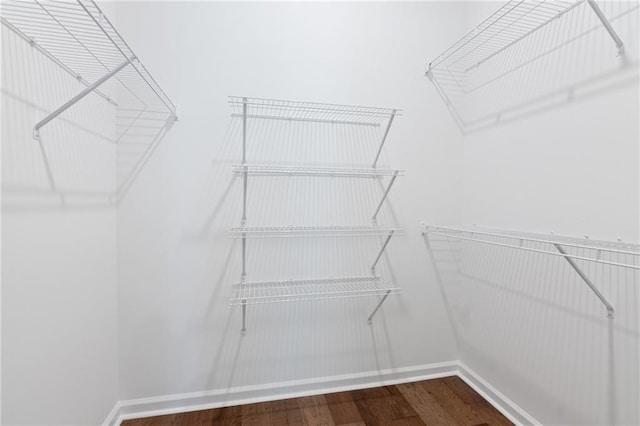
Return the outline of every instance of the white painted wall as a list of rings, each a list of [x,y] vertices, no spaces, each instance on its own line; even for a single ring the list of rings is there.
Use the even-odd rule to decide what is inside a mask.
[[[605,309],[563,259],[471,243],[436,245],[446,253],[440,257],[448,309],[453,318],[462,361],[544,424],[638,424],[639,420],[638,286],[640,275],[622,269],[580,264],[617,309],[615,320],[607,321]],[[610,88],[599,81],[590,95],[499,125],[465,135],[461,168],[463,178],[462,223],[481,227],[557,234],[615,241],[619,237],[628,242],[638,243],[639,237],[639,181],[638,82],[636,73],[623,73]],[[637,62],[637,13],[631,20],[616,26],[628,43],[629,58]],[[470,28],[499,7],[500,3],[470,3],[468,7]],[[597,56],[606,48],[611,61],[616,61],[614,46],[611,42],[592,46],[591,54]],[[460,250],[455,258],[446,255],[447,248]],[[558,65],[549,71],[570,70],[571,66]],[[532,77],[520,83],[526,86],[540,81]],[[586,56],[579,59],[587,66],[592,63]],[[463,275],[459,280],[458,267]]]
[[[2,424],[90,425],[102,423],[118,399],[116,259],[116,209],[105,194],[113,191],[115,186],[115,116],[113,107],[97,96],[89,96],[42,129],[40,145],[34,141],[32,135],[34,124],[84,88],[72,77],[2,25],[2,378]]]
[[[460,202],[460,136],[423,74],[425,59],[438,53],[462,29],[458,19],[464,5],[436,3],[393,4],[381,3],[185,3],[159,2],[118,4],[118,24],[126,38],[179,106],[179,119],[118,209],[120,398],[127,399],[330,376],[425,364],[456,359],[452,335],[419,232],[419,221],[457,222]],[[227,238],[228,228],[240,224],[241,181],[232,179],[231,165],[241,160],[239,120],[231,120],[227,95],[253,96],[404,108],[404,115],[395,121],[385,151],[384,164],[406,168],[406,176],[398,180],[380,222],[407,228],[407,235],[391,242],[382,273],[402,286],[404,295],[390,298],[369,327],[365,321],[378,299],[361,299],[253,306],[248,307],[248,332],[241,337],[241,309],[228,307],[232,284],[240,278],[240,245]],[[383,191],[371,182],[353,184],[343,180],[250,180],[249,223],[254,225],[323,224],[368,224],[373,202]],[[365,274],[380,242],[280,240],[249,244],[249,279],[296,278],[345,274]],[[362,131],[327,139],[328,126],[252,123],[249,129],[250,160],[312,161],[365,166],[372,160],[375,146],[365,140]]]

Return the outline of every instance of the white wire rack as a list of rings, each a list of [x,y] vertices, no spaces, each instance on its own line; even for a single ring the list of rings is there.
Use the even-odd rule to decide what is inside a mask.
[[[385,296],[391,294],[399,294],[402,290],[393,284],[384,282],[379,276],[367,277],[349,277],[318,279],[263,282],[256,282],[238,283],[233,285],[233,294],[231,298],[231,305],[240,305],[266,303],[329,299],[368,296]]]
[[[530,108],[536,102],[547,101],[550,96],[566,95],[566,91],[629,63],[615,59],[616,53],[624,58],[625,46],[618,31],[631,27],[624,34],[632,44],[630,51],[635,52],[637,34],[637,15],[631,23],[621,21],[638,13],[638,2],[603,2],[602,10],[595,0],[564,1],[560,0],[510,0],[428,64],[427,74],[433,83],[462,130],[469,130],[498,122],[517,108]]]
[[[378,227],[377,216],[397,177],[403,175],[403,171],[398,169],[378,169],[377,164],[395,117],[401,113],[396,109],[267,99],[231,96],[229,100],[232,110],[232,116],[242,119],[242,163],[233,165],[232,172],[243,177],[243,191],[241,227],[231,228],[230,237],[242,240],[242,263],[241,282],[235,285],[231,303],[242,305],[242,333],[246,332],[246,304],[373,295],[382,295],[381,299],[368,319],[369,323],[390,294],[398,292],[398,288],[384,284],[376,274],[376,267],[393,236],[403,233],[401,229]],[[371,218],[373,226],[323,226],[247,227],[247,183],[250,176],[299,176],[357,178],[389,178],[380,201]],[[386,126],[382,137],[378,142],[377,152],[370,168],[344,168],[309,166],[264,165],[247,163],[247,122],[253,119],[298,121],[337,124],[348,126],[379,126],[386,122]],[[381,247],[370,269],[371,277],[319,279],[277,282],[246,282],[247,270],[247,241],[252,238],[297,237],[372,237],[384,237]]]
[[[320,167],[312,167],[292,166],[236,164],[232,166],[233,173],[237,175],[242,175],[246,172],[250,176],[305,176],[359,178],[372,178],[390,176],[404,176],[404,170],[396,169],[360,168],[342,168]]]
[[[396,109],[323,103],[270,99],[229,96],[229,103],[232,108],[232,117],[242,117],[246,106],[247,118],[315,122],[321,122],[338,124],[379,126],[383,123],[388,121],[397,115],[401,115],[401,110]]]
[[[606,307],[609,319],[614,317],[614,308],[584,272],[577,262],[589,262],[635,270],[640,270],[640,245],[620,242],[599,241],[551,235],[542,235],[522,232],[490,230],[484,230],[475,228],[455,227],[425,226],[423,232],[424,236],[433,235],[442,237],[447,240],[452,239],[484,244],[537,253],[564,258]]]
[[[49,122],[88,94],[94,92],[115,106],[146,113],[163,112],[175,118],[176,111],[175,106],[129,46],[93,0],[60,1],[18,0],[5,0],[0,6],[0,18],[1,22],[65,70],[87,88],[72,99],[34,125],[34,137],[39,138],[39,130]]]
[[[284,227],[236,227],[231,229],[230,234],[231,238],[266,238],[289,237],[356,237],[379,236],[401,235],[404,230],[397,228],[389,228],[358,226],[304,226],[300,227],[292,226],[286,226]]]

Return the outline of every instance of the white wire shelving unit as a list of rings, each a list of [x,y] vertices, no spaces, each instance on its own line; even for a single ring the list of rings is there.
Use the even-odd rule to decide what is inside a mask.
[[[251,304],[374,296],[382,296],[368,319],[369,324],[389,295],[401,293],[399,287],[382,279],[376,272],[376,268],[393,236],[404,234],[401,228],[378,226],[377,217],[397,177],[403,176],[405,170],[377,168],[378,162],[395,117],[402,112],[397,109],[383,108],[230,96],[229,101],[232,111],[231,117],[242,119],[242,162],[232,166],[232,173],[243,178],[242,216],[240,226],[230,229],[230,237],[242,240],[242,269],[240,282],[234,284],[231,305],[242,305],[242,333],[246,333],[246,305]],[[247,227],[247,184],[249,177],[266,177],[304,177],[361,179],[365,178],[377,180],[389,178],[380,201],[371,218],[372,226],[338,226],[332,225]],[[369,126],[385,128],[369,168],[329,167],[247,163],[247,120],[280,120],[301,122],[334,124],[348,126]],[[375,237],[383,242],[370,268],[370,276],[352,277],[337,277],[275,281],[247,281],[247,240],[255,238],[293,238],[306,237]]]
[[[429,236],[438,236],[446,240],[459,240],[508,248],[564,258],[573,269],[606,308],[608,318],[613,319],[615,315],[615,310],[613,306],[583,270],[579,263],[586,262],[640,271],[640,245],[630,243],[591,240],[587,238],[582,239],[552,235],[544,235],[522,232],[478,229],[474,227],[456,227],[428,226],[424,225],[422,233],[429,248]]]
[[[59,1],[42,1],[6,0],[0,4],[0,19],[2,23],[76,79],[85,88],[72,98],[34,124],[34,138],[40,141],[42,129],[50,122],[91,93],[98,95],[114,107],[134,112],[137,119],[145,119],[145,114],[166,114],[167,119],[176,120],[176,107],[120,34],[93,0]],[[125,128],[118,135],[119,140],[129,128]]]
[[[625,64],[625,43],[612,23],[633,12],[637,13],[638,5],[631,1],[622,7],[603,1],[603,8],[594,0],[565,1],[561,0],[510,0],[429,63],[426,74],[432,82],[460,128],[464,131],[498,122],[513,109],[525,107],[561,92],[577,82],[566,80],[575,74],[585,81],[594,77],[583,70],[588,67],[575,58],[596,53],[593,46],[579,44],[585,37],[598,36],[598,40],[608,38],[611,48],[607,55],[623,58],[617,64]],[[529,90],[525,83],[540,83],[541,76],[546,74],[548,84]],[[574,64],[567,66],[559,64],[561,57]],[[563,71],[552,77],[552,69],[560,67]],[[594,44],[593,37],[588,42]]]

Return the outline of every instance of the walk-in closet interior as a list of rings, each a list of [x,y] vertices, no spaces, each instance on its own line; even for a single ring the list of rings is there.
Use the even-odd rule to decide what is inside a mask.
[[[640,214],[639,1],[551,0],[387,2],[285,2],[2,0],[0,4],[1,54],[1,424],[6,425],[396,425],[640,425]]]

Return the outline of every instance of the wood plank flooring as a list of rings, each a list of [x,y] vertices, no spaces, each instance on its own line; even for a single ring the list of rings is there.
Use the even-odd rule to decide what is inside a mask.
[[[406,426],[431,425],[464,426],[511,425],[509,421],[463,381],[457,377],[446,378],[352,391],[222,408],[124,421],[122,426],[171,426],[184,425],[188,426],[221,425],[237,426],[254,425],[266,426],[273,425],[335,425]]]

